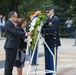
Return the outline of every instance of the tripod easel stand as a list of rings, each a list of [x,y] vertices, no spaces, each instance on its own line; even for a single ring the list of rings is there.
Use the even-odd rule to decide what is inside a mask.
[[[54,73],[52,74],[56,75],[55,66],[55,56],[54,55],[47,44],[44,39],[41,35],[41,31],[39,31],[36,42],[32,56],[30,60],[30,63],[27,71],[27,75],[29,75],[30,72],[31,74],[33,73],[37,74],[36,73],[44,74],[45,73]],[[37,45],[39,40],[41,39],[46,46],[50,52],[50,53],[53,57],[54,66],[54,70],[42,70],[37,68],[37,63],[36,61],[36,66],[34,70],[30,71],[31,65],[33,58],[36,48]],[[38,58],[38,51],[37,53],[37,60]]]

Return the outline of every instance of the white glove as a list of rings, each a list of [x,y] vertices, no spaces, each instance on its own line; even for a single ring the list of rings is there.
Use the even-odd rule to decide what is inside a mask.
[[[37,30],[41,32],[41,28],[43,27],[39,26],[38,26]]]
[[[23,41],[27,43],[28,41],[28,39],[26,39]]]

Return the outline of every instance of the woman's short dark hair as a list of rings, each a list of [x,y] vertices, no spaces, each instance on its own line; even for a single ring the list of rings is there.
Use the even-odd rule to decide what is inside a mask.
[[[17,24],[17,27],[21,27],[21,26],[24,21],[26,21],[26,19],[24,18],[20,18],[20,19]]]

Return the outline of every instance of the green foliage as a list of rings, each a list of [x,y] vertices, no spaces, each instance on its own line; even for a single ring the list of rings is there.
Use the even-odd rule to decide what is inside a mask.
[[[72,21],[73,19],[73,23],[72,27],[75,27],[75,23],[76,25],[75,21],[76,17],[75,19],[76,13],[75,8],[76,8],[75,4],[76,6],[76,4],[75,0],[53,0],[55,5],[55,14],[59,17],[61,22],[60,23],[60,33],[66,33],[66,28],[65,21],[66,21],[68,16],[71,17]]]
[[[72,17],[74,23],[73,24],[74,28],[75,27],[76,21],[75,22],[76,18],[76,10],[75,12],[76,8],[76,1],[74,0],[0,0],[0,14],[1,14],[7,17],[9,12],[12,10],[14,10],[18,12],[20,18],[21,17],[25,17],[28,23],[30,21],[29,14],[32,12],[39,10],[41,11],[46,15],[45,13],[44,6],[49,5],[53,3],[55,6],[55,15],[59,17],[61,21],[61,22],[60,26],[64,26],[64,23],[68,16]]]
[[[8,13],[11,11],[13,11],[13,10],[18,12],[18,6],[20,2],[20,0],[0,0],[0,14],[2,14],[4,16],[8,17]]]
[[[38,15],[36,19],[35,25],[33,26],[32,25],[31,23],[31,27],[34,27],[34,29],[30,32],[32,32],[32,36],[30,36],[32,40],[30,43],[30,46],[29,46],[32,51],[34,49],[37,38],[38,32],[37,28],[40,24],[40,22],[44,20],[44,16],[43,13],[42,13],[38,14]],[[32,22],[33,24],[33,21]]]
[[[50,0],[45,0],[47,1],[41,0],[22,0],[22,1],[19,6],[19,9],[20,17],[24,17],[27,18],[27,21],[30,21],[29,16],[30,13],[38,10],[42,11],[44,14],[45,10],[44,12],[44,6],[52,3],[52,1]]]

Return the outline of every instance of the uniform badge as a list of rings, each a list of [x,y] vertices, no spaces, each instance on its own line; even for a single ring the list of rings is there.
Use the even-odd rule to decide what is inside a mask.
[[[52,26],[52,22],[49,22],[48,26]]]

